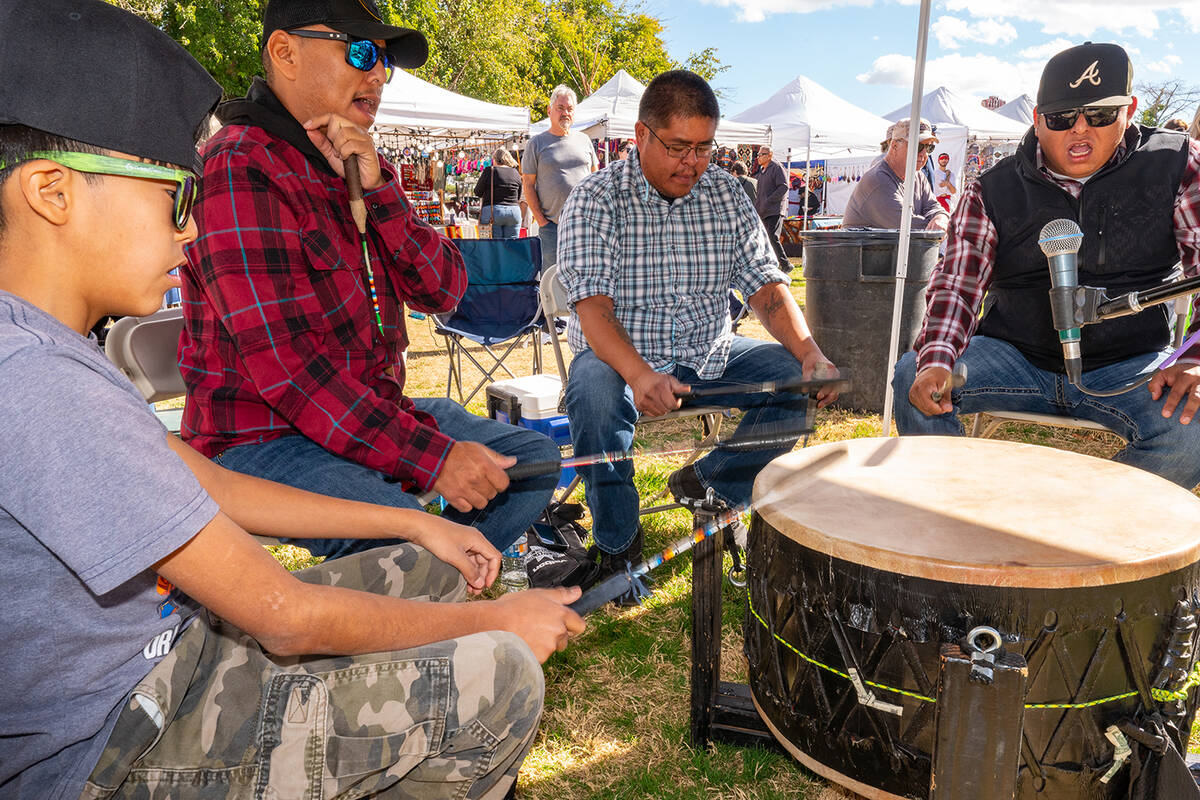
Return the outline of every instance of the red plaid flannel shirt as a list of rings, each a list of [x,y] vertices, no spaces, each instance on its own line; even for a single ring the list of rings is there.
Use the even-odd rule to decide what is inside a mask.
[[[952,217],[945,259],[931,277],[927,290],[927,313],[922,331],[915,344],[918,355],[918,371],[935,366],[950,369],[964,350],[978,323],[981,302],[990,284],[998,239],[996,230],[985,211],[980,184],[976,180],[964,193]],[[1200,275],[1200,143],[1194,140],[1190,142],[1188,159],[1176,197],[1174,212],[1174,227],[1185,277]],[[1057,178],[1043,166],[1040,145],[1037,151],[1038,167],[1057,185],[1077,199],[1084,185],[1078,181]],[[1200,364],[1200,346],[1192,346],[1180,361]],[[1120,145],[1109,164],[1123,157],[1125,146]],[[1200,294],[1193,298],[1194,308],[1200,309]],[[1200,319],[1200,314],[1193,314],[1193,320]]]
[[[295,147],[259,127],[230,125],[218,133],[206,147],[204,173],[196,209],[200,236],[188,251],[189,264],[182,271],[186,327],[180,343],[180,361],[188,392],[181,435],[208,458],[234,446],[299,434],[348,459],[425,490],[431,489],[453,442],[403,394],[406,336],[401,301],[420,311],[441,312],[455,307],[468,284],[462,258],[450,241],[416,218],[389,163],[383,162],[385,185],[364,194],[368,209],[368,240],[385,335],[376,327],[359,237],[349,212],[344,180],[313,168]]]

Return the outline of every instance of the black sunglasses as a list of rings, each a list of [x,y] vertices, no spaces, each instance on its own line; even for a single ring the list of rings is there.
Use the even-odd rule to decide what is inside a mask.
[[[1042,114],[1047,127],[1053,131],[1065,131],[1071,129],[1076,123],[1081,112],[1090,127],[1106,127],[1115,123],[1123,106],[1106,106],[1104,107],[1088,107],[1069,109],[1057,112],[1050,112]]]
[[[345,59],[349,65],[364,72],[371,71],[379,60],[383,62],[385,73],[385,82],[390,82],[394,71],[386,53],[371,40],[352,37],[346,33],[327,31],[318,31],[303,29],[287,30],[287,33],[300,37],[344,42],[346,46]]]

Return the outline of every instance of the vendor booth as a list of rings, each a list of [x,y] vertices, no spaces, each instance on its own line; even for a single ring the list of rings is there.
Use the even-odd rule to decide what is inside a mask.
[[[529,132],[529,113],[526,107],[500,105],[461,95],[436,86],[402,70],[396,70],[390,83],[385,84],[373,131],[382,149],[400,172],[402,183],[418,214],[432,225],[446,227],[448,235],[477,236],[479,231],[471,224],[455,224],[455,198],[459,198],[456,210],[466,213],[473,198],[472,189],[480,171],[490,164],[491,153],[500,145],[512,147],[525,139]]]

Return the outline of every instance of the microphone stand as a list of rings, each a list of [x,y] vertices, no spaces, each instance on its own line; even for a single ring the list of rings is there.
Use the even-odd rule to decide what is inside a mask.
[[[1200,290],[1200,276],[1173,282],[1138,292],[1132,292],[1110,299],[1103,288],[1084,286],[1075,287],[1073,294],[1074,320],[1079,327],[1119,317],[1138,313],[1146,308],[1175,300]],[[1116,396],[1136,389],[1152,380],[1152,373],[1117,390],[1103,391],[1090,390],[1079,381],[1072,381],[1077,388],[1089,396],[1107,397]]]

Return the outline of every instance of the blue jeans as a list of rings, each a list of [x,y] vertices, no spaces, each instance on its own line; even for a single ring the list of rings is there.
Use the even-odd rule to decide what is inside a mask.
[[[1065,375],[1040,369],[1030,364],[1016,348],[1002,340],[976,334],[959,360],[967,365],[967,378],[963,387],[952,392],[954,412],[928,418],[909,403],[908,392],[915,379],[916,355],[909,351],[897,363],[893,379],[897,428],[902,435],[962,435],[964,429],[955,414],[1004,410],[1070,416],[1102,423],[1126,439],[1128,444],[1113,460],[1153,472],[1190,490],[1200,482],[1200,420],[1182,426],[1177,420],[1181,404],[1172,418],[1162,417],[1162,400],[1154,401],[1145,387],[1113,397],[1089,397],[1068,382]],[[1091,390],[1111,390],[1153,371],[1170,351],[1146,353],[1118,363],[1084,372],[1082,382]]]
[[[492,223],[492,238],[517,238],[521,222],[521,211],[518,205],[501,204],[493,206],[485,206],[481,208],[479,220],[481,224]]]
[[[548,221],[547,224],[539,227],[538,236],[541,243],[542,259],[542,268],[545,269],[557,263],[557,248],[558,228],[556,223]]]
[[[291,435],[259,444],[246,444],[230,448],[213,459],[229,469],[320,494],[399,508],[422,509],[416,494],[403,491],[400,484],[384,474],[333,454],[303,435]],[[519,462],[557,460],[560,450],[547,436],[527,429],[472,415],[450,398],[414,398],[415,407],[434,416],[440,431],[457,440],[478,442],[502,454],[516,456]],[[476,528],[495,546],[501,550],[520,536],[548,505],[558,480],[557,473],[512,482],[508,490],[496,496],[484,509],[464,513],[448,506],[443,513],[447,518]],[[331,538],[294,540],[314,554],[331,559],[377,547],[398,544],[401,540]]]
[[[575,356],[570,369],[565,398],[575,454],[582,455],[632,448],[637,413],[632,390],[618,373],[588,349]],[[634,467],[632,459],[579,467],[593,521],[593,534],[596,544],[607,553],[620,553],[628,547],[637,531],[639,500],[633,481]],[[669,372],[693,388],[722,385],[801,379],[802,366],[782,345],[735,336],[726,368],[719,381],[700,380],[692,369],[678,365]],[[799,433],[782,446],[733,452],[718,447],[694,464],[699,479],[723,501],[732,506],[750,502],[754,478],[767,463],[792,449]],[[786,435],[804,428],[808,396],[794,393],[743,393],[705,397],[700,404],[744,408],[745,412],[734,437]]]

